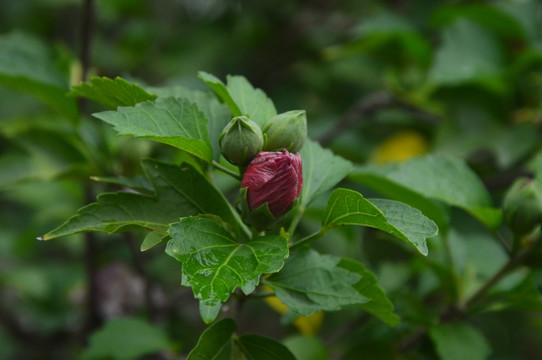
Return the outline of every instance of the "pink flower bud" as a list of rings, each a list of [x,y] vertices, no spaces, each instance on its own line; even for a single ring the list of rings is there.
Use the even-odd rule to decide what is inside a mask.
[[[247,200],[250,210],[255,210],[267,202],[271,213],[276,217],[280,216],[288,210],[299,196],[301,192],[303,182],[301,157],[298,153],[294,155],[285,150],[281,152],[261,152],[252,161],[248,167],[243,177],[241,188],[247,188]]]

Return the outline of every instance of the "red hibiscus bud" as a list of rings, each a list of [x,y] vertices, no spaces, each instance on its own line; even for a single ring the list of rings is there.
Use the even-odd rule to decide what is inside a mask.
[[[246,204],[249,211],[260,210],[259,208],[267,203],[270,214],[276,218],[284,214],[290,209],[301,192],[303,182],[302,171],[302,163],[300,154],[292,154],[285,150],[281,152],[261,152],[252,161],[244,174],[241,187],[242,191],[246,191]],[[254,225],[261,228],[265,227],[262,223],[256,224],[249,220]]]

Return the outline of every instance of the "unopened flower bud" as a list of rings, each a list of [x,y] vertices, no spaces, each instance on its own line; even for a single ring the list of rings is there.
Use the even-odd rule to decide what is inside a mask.
[[[293,153],[298,152],[302,147],[307,136],[307,125],[306,112],[303,110],[293,110],[275,116],[267,121],[262,128],[264,134],[265,142],[263,149],[265,151],[279,151],[286,150]]]
[[[264,141],[262,133],[260,129],[256,123],[244,116],[239,116],[234,118],[226,125],[219,138],[219,142],[221,151],[225,158],[233,164],[239,166],[246,166],[262,149]]]
[[[535,181],[527,178],[520,178],[514,183],[508,191],[504,199],[503,205],[504,213],[504,220],[512,232],[517,236],[523,236],[528,234],[535,230],[542,222],[542,190]]]
[[[259,229],[265,229],[279,220],[293,205],[301,192],[303,181],[301,156],[297,154],[292,154],[285,150],[281,152],[261,152],[250,164],[244,174],[241,187],[243,197],[242,201],[243,213],[245,221]]]

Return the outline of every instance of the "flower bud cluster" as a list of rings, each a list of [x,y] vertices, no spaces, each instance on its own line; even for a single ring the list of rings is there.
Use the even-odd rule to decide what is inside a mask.
[[[293,207],[301,192],[303,182],[301,157],[298,152],[305,142],[307,134],[307,122],[305,110],[295,110],[273,116],[260,128],[255,122],[244,116],[239,116],[232,119],[224,129],[219,138],[219,144],[223,155],[228,161],[237,166],[244,172],[241,187],[243,218],[247,223],[259,229],[265,229],[277,222],[287,211]]]

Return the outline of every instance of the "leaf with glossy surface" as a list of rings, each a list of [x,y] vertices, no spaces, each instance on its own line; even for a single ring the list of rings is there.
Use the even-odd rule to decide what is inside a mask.
[[[429,155],[418,157],[404,163],[382,166],[365,166],[356,168],[351,174],[350,179],[363,183],[380,192],[396,200],[404,202],[421,210],[425,216],[433,219],[432,209],[438,211],[438,206],[431,199],[440,200],[446,204],[459,207],[469,212],[491,229],[495,229],[500,225],[502,218],[502,212],[492,206],[491,199],[483,184],[476,174],[471,170],[463,160],[454,157],[441,155]],[[438,219],[442,221],[443,212],[441,208]]]
[[[215,92],[229,108],[233,116],[247,116],[261,127],[267,120],[278,114],[271,99],[260,89],[255,88],[242,76],[227,76],[227,85],[213,75],[201,71],[198,76],[215,91]]]
[[[109,111],[93,114],[93,116],[114,126],[115,130],[121,135],[130,135],[160,142],[173,146],[192,154],[208,162],[212,160],[213,156],[207,129],[208,120],[204,113],[194,104],[187,99],[160,98],[153,102],[140,103],[133,107],[121,107],[116,111]]]
[[[441,360],[454,360],[458,359],[467,360],[486,360],[491,353],[491,349],[486,340],[480,332],[474,328],[464,323],[449,323],[436,326],[430,329],[429,333],[430,337],[435,345],[438,354]]]
[[[133,106],[141,102],[156,100],[156,95],[149,94],[142,88],[136,84],[127,81],[119,77],[112,79],[105,77],[91,77],[88,81],[72,87],[71,94],[92,100],[101,104],[112,108],[116,108],[120,106]]]
[[[187,360],[206,360],[210,359],[223,360],[228,360],[232,359],[232,337],[237,328],[235,323],[232,319],[226,318],[213,324],[204,331],[200,337],[196,346],[188,355]]]
[[[321,255],[314,250],[304,249],[295,253],[290,257],[281,271],[262,281],[274,290],[277,297],[293,311],[303,315],[309,315],[319,311],[334,311],[348,305],[362,304],[371,301],[356,290],[355,286],[360,280],[360,275],[339,267],[340,258],[328,255]]]
[[[251,293],[259,281],[260,275],[279,271],[289,253],[287,240],[279,236],[260,236],[247,243],[238,243],[233,236],[217,223],[211,219],[200,217],[187,217],[171,225],[169,231],[171,238],[167,245],[166,253],[179,261],[183,264],[183,285],[192,287],[195,297],[200,300],[201,308],[206,311],[201,314],[205,322],[211,322],[217,314],[209,309],[216,309],[222,303],[226,301],[235,288],[240,287],[246,295]]]
[[[64,115],[70,118],[78,118],[78,110],[74,99],[66,96],[69,86],[68,76],[60,71],[54,61],[52,52],[46,45],[35,38],[19,33],[12,33],[1,37],[0,42],[0,84],[34,96]]]
[[[58,228],[43,236],[45,240],[87,231],[98,231],[108,233],[137,230],[152,231],[165,235],[170,223],[177,221],[180,217],[208,213],[218,215],[231,226],[235,231],[239,231],[239,223],[238,216],[220,192],[202,175],[185,163],[180,166],[152,160],[143,160],[142,166],[155,190],[155,196],[126,192],[108,193],[100,195],[97,202],[81,208],[78,213]]]
[[[307,139],[303,147],[300,152],[302,158],[303,174],[303,187],[301,195],[301,206],[305,207],[318,196],[329,190],[343,179],[352,170],[352,164],[347,160],[333,154],[330,150],[322,148],[318,142]]]
[[[162,350],[168,349],[170,346],[169,340],[163,331],[143,320],[134,318],[118,318],[120,319],[109,320],[104,327],[91,335],[89,347],[83,353],[81,358],[84,360],[98,360],[106,358],[117,360],[129,360],[138,358],[144,355],[155,353]]]
[[[377,200],[378,204],[382,207],[382,211],[359,193],[352,190],[339,188],[335,190],[329,198],[322,224],[326,231],[336,226],[345,225],[359,225],[372,227],[387,232],[408,243],[414,246],[418,251],[424,255],[428,254],[426,239],[436,235],[438,231],[436,224],[425,216],[419,211],[405,204],[399,202],[387,200]]]

